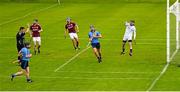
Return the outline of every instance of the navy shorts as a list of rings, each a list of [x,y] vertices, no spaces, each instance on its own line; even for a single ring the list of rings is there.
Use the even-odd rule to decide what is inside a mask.
[[[21,68],[24,69],[25,69],[29,66],[28,61],[21,60]]]
[[[100,49],[100,43],[93,43],[91,44],[92,48],[95,48]]]
[[[122,41],[125,43],[128,41],[126,40],[124,40]],[[132,40],[128,40],[129,43],[130,42],[132,42]]]

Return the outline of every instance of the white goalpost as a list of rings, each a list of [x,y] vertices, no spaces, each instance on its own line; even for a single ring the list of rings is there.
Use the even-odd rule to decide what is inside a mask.
[[[167,48],[167,52],[166,50],[167,54],[167,62],[170,62],[170,22],[169,24],[170,20],[169,5],[169,0],[167,0],[167,26],[166,24],[167,28],[167,34],[166,32],[167,38],[166,36],[167,42],[167,47],[166,45]]]
[[[176,26],[175,31],[175,37],[176,35],[175,41],[176,39],[175,44],[176,45],[175,49],[176,47],[175,51],[172,52],[178,52],[176,51],[179,50],[180,46],[179,34],[180,28],[179,30],[180,24],[180,5],[179,0],[178,0],[170,6],[169,2],[170,4],[169,0],[167,0],[167,62],[170,62],[172,58],[174,55],[173,55],[174,53],[171,55],[171,48],[174,48],[172,47],[171,47],[171,43],[172,45],[171,41],[173,37],[170,35],[172,30],[171,30],[170,26],[171,28],[171,22],[170,24],[171,20],[170,15],[172,14],[174,15],[176,20],[174,21],[176,21],[175,26]]]
[[[173,59],[177,52],[178,52],[179,48],[179,24],[180,20],[179,16],[180,16],[179,12],[180,12],[179,10],[180,8],[179,9],[180,3],[179,5],[179,0],[178,0],[173,4],[170,6],[170,0],[167,0],[167,17],[166,15],[167,19],[167,31],[166,29],[167,35],[166,33],[167,37],[166,36],[167,45],[166,43],[167,48],[166,46],[167,52],[167,62],[166,64],[160,73],[159,76],[156,77],[153,81],[149,88],[148,87],[147,92],[150,92],[157,82],[164,74],[168,68],[172,59]],[[171,17],[169,16],[174,15],[172,19],[171,18]],[[171,20],[175,19],[174,20],[174,21]],[[174,22],[176,23],[171,23]],[[173,32],[173,36],[172,34]],[[172,49],[173,47],[173,51]],[[175,41],[172,41],[173,40]]]

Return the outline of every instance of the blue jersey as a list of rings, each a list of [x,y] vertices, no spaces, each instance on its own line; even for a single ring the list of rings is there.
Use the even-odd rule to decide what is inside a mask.
[[[100,34],[100,32],[96,31],[94,32],[89,32],[89,38],[93,38],[92,39],[91,43],[99,43],[99,42],[98,38],[94,38],[93,35],[99,36]]]
[[[29,57],[25,57],[30,54],[30,51],[25,47],[21,49],[22,59],[24,61],[29,61]]]

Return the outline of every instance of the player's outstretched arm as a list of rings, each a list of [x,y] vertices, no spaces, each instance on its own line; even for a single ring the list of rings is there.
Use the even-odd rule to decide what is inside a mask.
[[[30,37],[32,37],[32,32],[30,26],[29,22],[28,24],[27,22],[27,31],[25,32],[29,32]]]
[[[30,31],[30,25],[31,24],[27,23],[27,28],[25,32],[26,33]]]
[[[125,26],[129,26],[130,25],[128,21],[126,21],[125,24]]]

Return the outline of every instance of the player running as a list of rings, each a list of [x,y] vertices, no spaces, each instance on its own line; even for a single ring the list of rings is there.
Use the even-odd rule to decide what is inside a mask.
[[[20,27],[18,33],[16,35],[16,40],[17,44],[16,42],[18,54],[19,52],[25,45],[24,44],[25,40],[25,36],[24,38],[26,32],[27,32],[25,28],[26,27]],[[22,57],[18,56],[18,60],[12,62],[14,63],[18,62],[19,64],[21,60],[21,58]]]
[[[65,30],[66,28],[65,32],[64,37],[65,35],[65,39],[68,32],[71,40],[72,40],[73,46],[75,50],[79,50],[80,49],[79,44],[78,35],[77,34],[79,31],[78,25],[76,23],[72,22],[70,18],[68,17],[66,20],[67,24],[65,26]]]
[[[40,53],[41,41],[40,32],[42,32],[43,31],[40,24],[39,24],[37,19],[35,19],[34,22],[29,28],[31,31],[31,35],[33,39],[34,45],[34,52],[36,56],[37,51],[38,49],[38,53]],[[38,46],[37,44],[38,42]]]
[[[132,38],[134,33],[134,42],[136,38],[136,34],[135,21],[133,20],[129,21],[131,22],[126,22],[125,24],[126,28],[123,40],[122,50],[121,55],[124,54],[125,54],[125,45],[128,40],[130,49],[129,55],[132,56]]]
[[[22,69],[18,72],[14,74],[11,75],[11,81],[13,81],[13,80],[16,76],[20,76],[21,75],[25,72],[26,78],[28,83],[29,81],[29,83],[33,81],[30,79],[29,72],[30,74],[29,65],[29,60],[32,56],[32,54],[30,54],[30,49],[29,51],[30,45],[29,43],[25,43],[25,47],[22,48],[19,53],[19,56],[22,56],[21,63],[21,67]]]
[[[90,25],[90,31],[88,35],[89,35],[89,42],[90,42],[93,49],[94,53],[95,54],[97,58],[99,63],[102,62],[101,52],[100,43],[98,39],[103,37],[102,36],[100,33],[101,32],[96,31],[95,27],[92,25]]]

